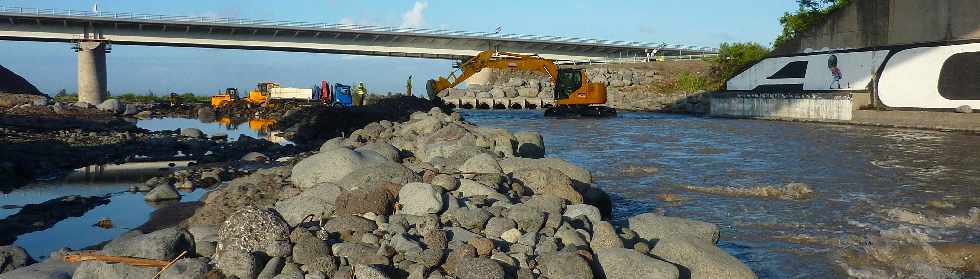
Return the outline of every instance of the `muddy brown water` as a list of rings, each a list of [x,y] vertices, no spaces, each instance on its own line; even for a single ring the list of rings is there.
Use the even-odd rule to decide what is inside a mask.
[[[980,135],[869,127],[710,118],[655,113],[621,113],[619,117],[607,119],[549,119],[534,111],[488,111],[468,110],[462,112],[467,120],[484,127],[539,131],[544,135],[548,156],[561,158],[593,171],[596,185],[613,194],[615,222],[624,223],[629,216],[650,211],[659,211],[669,216],[685,217],[718,224],[722,230],[721,247],[744,262],[762,278],[843,278],[875,270],[902,277],[917,274],[935,278],[952,277],[976,277],[976,273],[957,273],[938,275],[931,269],[895,272],[890,264],[868,265],[843,259],[839,254],[848,249],[862,250],[868,247],[847,247],[844,240],[879,236],[899,230],[912,231],[934,243],[979,243],[980,211],[971,209],[980,205]],[[806,183],[815,192],[811,198],[800,200],[731,196],[687,191],[683,187],[752,187],[770,185],[780,186],[794,182]],[[889,213],[898,210],[936,215],[914,215],[904,218]],[[663,194],[672,194],[682,202],[663,202],[656,198]],[[929,201],[941,201],[948,208],[936,209],[926,207]],[[958,220],[942,223],[942,216]]]

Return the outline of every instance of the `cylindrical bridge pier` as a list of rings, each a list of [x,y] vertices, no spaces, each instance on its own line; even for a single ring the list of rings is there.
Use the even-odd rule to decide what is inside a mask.
[[[95,105],[101,104],[108,96],[107,91],[107,70],[106,63],[107,43],[102,41],[79,41],[74,48],[77,54],[77,61],[78,101],[85,102]]]

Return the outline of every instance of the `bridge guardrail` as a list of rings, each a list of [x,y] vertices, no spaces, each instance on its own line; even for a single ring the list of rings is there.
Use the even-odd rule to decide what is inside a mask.
[[[461,31],[442,29],[408,28],[349,24],[334,24],[297,21],[278,21],[237,18],[178,16],[123,12],[84,11],[67,9],[49,9],[0,6],[0,13],[31,15],[104,18],[127,20],[143,20],[162,21],[178,23],[204,23],[259,26],[313,28],[329,30],[367,31],[427,35],[447,35],[483,39],[504,39],[529,40],[545,42],[562,43],[592,44],[597,46],[643,48],[656,49],[663,48],[666,44],[660,43],[616,41],[595,39],[562,37],[556,36],[536,35],[472,31]],[[700,52],[705,55],[718,53],[717,48],[674,45],[668,50],[674,50]]]

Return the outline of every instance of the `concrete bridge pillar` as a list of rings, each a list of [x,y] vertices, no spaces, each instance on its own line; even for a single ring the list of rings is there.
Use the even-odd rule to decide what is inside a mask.
[[[107,72],[106,63],[107,43],[98,41],[79,41],[74,48],[77,54],[77,69],[78,97],[79,101],[89,103],[95,105],[101,104],[108,96],[107,91]]]

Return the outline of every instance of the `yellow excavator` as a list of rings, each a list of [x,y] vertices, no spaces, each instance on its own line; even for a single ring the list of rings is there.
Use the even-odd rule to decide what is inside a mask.
[[[474,57],[455,66],[460,73],[454,70],[446,77],[442,77],[426,82],[426,88],[430,99],[435,99],[438,93],[444,90],[455,87],[484,68],[509,69],[518,69],[544,73],[548,75],[555,89],[553,93],[557,105],[545,111],[545,116],[570,116],[599,117],[616,116],[616,109],[603,106],[607,100],[606,84],[589,82],[589,78],[583,69],[561,69],[551,60],[535,55],[528,55],[488,50],[480,53]]]

